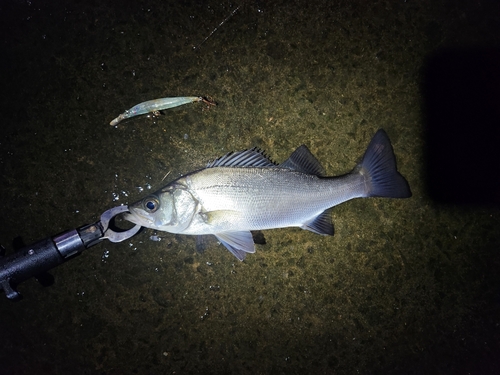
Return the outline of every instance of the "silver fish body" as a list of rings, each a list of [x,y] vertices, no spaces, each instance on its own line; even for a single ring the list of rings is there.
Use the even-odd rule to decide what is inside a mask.
[[[157,192],[130,206],[126,219],[142,226],[168,232],[195,235],[214,234],[238,259],[243,260],[246,254],[255,251],[251,231],[287,227],[299,227],[324,235],[333,235],[334,229],[331,221],[330,208],[353,198],[376,196],[402,198],[412,196],[408,184],[397,171],[394,154],[387,135],[380,129],[373,138],[361,162],[351,173],[336,177],[323,177],[323,168],[305,146],[300,146],[282,165],[276,165],[255,149],[228,154],[212,162],[204,169],[190,173],[172,182]]]

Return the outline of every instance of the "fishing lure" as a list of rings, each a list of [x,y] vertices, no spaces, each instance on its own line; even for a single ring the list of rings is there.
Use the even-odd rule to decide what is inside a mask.
[[[126,119],[136,116],[152,112],[157,112],[189,103],[201,101],[208,105],[214,106],[216,103],[209,99],[202,97],[167,97],[143,102],[135,106],[121,114],[110,122],[111,127],[117,124]]]

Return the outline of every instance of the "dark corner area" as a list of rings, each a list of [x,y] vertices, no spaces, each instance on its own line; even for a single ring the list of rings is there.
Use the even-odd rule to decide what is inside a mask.
[[[422,83],[425,138],[425,170],[426,184],[430,198],[439,203],[486,207],[491,206],[500,206],[500,48],[471,48],[447,48],[439,49],[429,56],[424,66]]]

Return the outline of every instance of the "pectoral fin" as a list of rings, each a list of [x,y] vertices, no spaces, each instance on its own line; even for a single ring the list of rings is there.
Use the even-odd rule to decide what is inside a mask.
[[[217,238],[227,249],[241,261],[245,260],[246,253],[255,253],[255,248],[251,232],[249,231],[241,231],[237,232],[226,232],[214,234]]]
[[[214,227],[219,225],[230,224],[234,224],[242,218],[242,213],[238,211],[232,210],[215,210],[213,211],[204,212],[200,213],[204,221],[204,222]]]

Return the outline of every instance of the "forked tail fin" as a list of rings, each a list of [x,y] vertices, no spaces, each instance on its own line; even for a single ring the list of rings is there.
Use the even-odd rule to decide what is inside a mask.
[[[366,185],[365,196],[372,197],[409,198],[412,194],[409,185],[405,178],[397,171],[396,160],[389,138],[384,130],[379,129],[373,137],[358,167],[358,171],[365,176]]]

